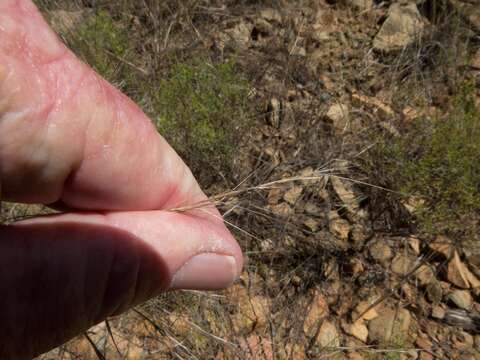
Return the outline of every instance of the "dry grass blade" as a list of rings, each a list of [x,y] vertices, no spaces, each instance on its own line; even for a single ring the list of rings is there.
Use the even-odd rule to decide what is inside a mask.
[[[115,348],[119,355],[123,357],[123,355],[119,349],[119,348],[116,342],[111,328],[110,323],[107,318],[107,320],[105,320],[106,328],[109,335],[112,341]]]
[[[106,358],[98,348],[94,342],[90,337],[88,334],[89,333],[84,333],[85,338],[86,338],[94,350],[95,353],[98,359],[105,360],[106,360]]]

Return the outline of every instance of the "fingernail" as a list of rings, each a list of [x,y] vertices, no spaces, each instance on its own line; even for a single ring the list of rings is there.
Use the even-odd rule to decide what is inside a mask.
[[[236,261],[233,256],[222,255],[211,253],[204,253],[195,256],[188,261],[177,271],[172,280],[170,288],[175,289],[204,290],[213,290],[225,288],[231,284],[237,277],[237,270]]]

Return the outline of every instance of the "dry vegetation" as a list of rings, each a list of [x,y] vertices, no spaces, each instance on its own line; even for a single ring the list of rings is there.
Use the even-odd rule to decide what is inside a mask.
[[[225,216],[243,247],[247,260],[241,280],[225,292],[209,293],[188,291],[166,294],[95,329],[40,358],[217,359],[411,359],[455,358],[470,359],[480,358],[480,303],[480,254],[477,237],[480,206],[479,129],[480,31],[473,12],[462,12],[456,1],[420,1],[400,14],[409,13],[418,28],[414,35],[397,28],[396,40],[406,36],[406,43],[398,49],[374,48],[381,28],[394,17],[391,3],[355,0],[319,1],[184,0],[180,1],[81,1],[37,0],[49,21],[78,55],[141,105],[163,134],[184,157]],[[3,208],[5,221],[39,211],[15,205]]]

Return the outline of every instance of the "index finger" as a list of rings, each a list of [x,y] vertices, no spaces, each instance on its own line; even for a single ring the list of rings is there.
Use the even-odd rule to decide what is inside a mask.
[[[158,209],[201,200],[205,198],[189,169],[175,152],[157,132],[145,114],[130,100],[78,59],[61,42],[45,22],[36,8],[29,0],[0,0],[0,181],[2,185],[2,196],[4,200],[32,203],[52,203],[60,201],[72,208],[102,210],[139,210]]]

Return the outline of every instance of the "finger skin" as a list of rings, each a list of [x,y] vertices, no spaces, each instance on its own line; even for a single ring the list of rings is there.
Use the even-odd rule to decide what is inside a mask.
[[[224,225],[217,211],[211,208],[197,214],[181,214],[158,210],[194,203],[205,198],[189,169],[155,129],[141,110],[131,101],[75,57],[58,39],[48,27],[30,0],[0,0],[0,181],[2,199],[28,203],[60,204],[78,212],[35,219],[0,228],[0,359],[27,359],[60,344],[108,316],[119,313],[167,289],[188,288],[216,289],[226,287],[239,275],[243,261],[240,249]]]
[[[135,104],[80,61],[62,44],[48,27],[36,8],[27,0],[0,0],[0,178],[2,185],[2,198],[6,200],[35,203],[52,203],[60,201],[70,207],[79,209],[132,210],[158,209],[204,199],[203,195],[188,168],[162,137],[158,135],[150,121]]]
[[[238,246],[228,232],[204,219],[158,211],[156,212],[59,215],[27,221],[12,226],[0,228],[0,347],[0,359],[28,359],[61,344],[72,337],[109,316],[118,314],[169,288],[175,273],[190,259],[200,254],[222,254],[240,256]],[[227,286],[241,269],[236,267],[235,274],[226,274],[210,285],[220,288]],[[141,225],[136,218],[136,214],[143,219]]]

